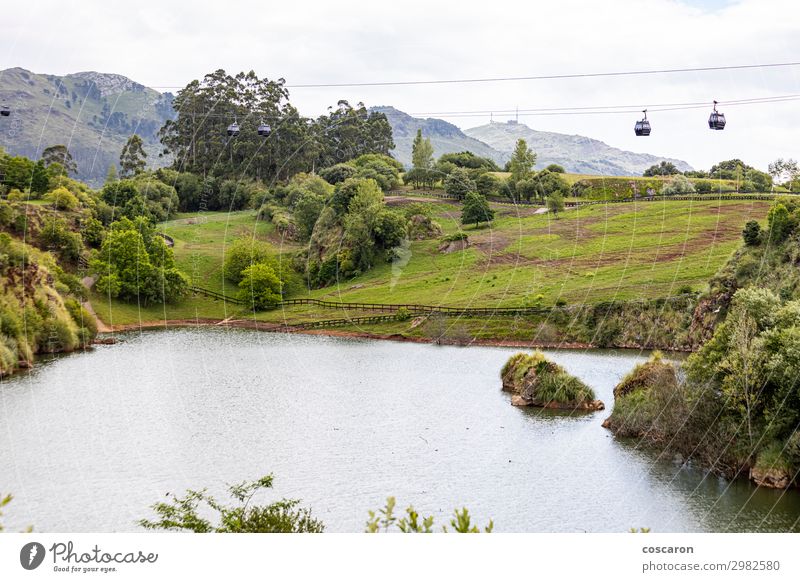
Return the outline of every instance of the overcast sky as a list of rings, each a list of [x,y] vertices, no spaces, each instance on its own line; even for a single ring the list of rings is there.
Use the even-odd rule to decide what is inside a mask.
[[[476,2],[391,1],[282,2],[236,0],[187,2],[86,0],[75,2],[29,0],[3,4],[0,69],[19,66],[41,73],[63,74],[88,70],[119,73],[145,85],[171,91],[219,67],[232,73],[253,69],[259,76],[284,77],[288,84],[420,80],[558,74],[800,61],[800,11],[795,0],[611,0],[588,2],[567,0],[512,2],[504,0]],[[725,132],[712,132],[706,127],[712,99],[721,101],[800,93],[800,67],[774,69],[583,79],[466,84],[290,90],[292,100],[305,115],[317,115],[341,98],[370,105],[391,105],[408,112],[443,118],[465,129],[488,122],[489,115],[466,116],[436,115],[445,112],[623,105],[647,106],[708,100],[709,108],[649,114],[654,128],[650,138],[636,138],[632,132],[636,114],[520,116],[520,121],[536,129],[591,136],[620,148],[679,158],[703,169],[722,159],[738,157],[763,168],[776,157],[799,157],[800,101],[720,108],[729,118]],[[509,118],[498,112],[495,121]]]

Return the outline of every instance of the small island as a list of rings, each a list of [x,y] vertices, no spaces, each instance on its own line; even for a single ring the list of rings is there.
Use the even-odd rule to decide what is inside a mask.
[[[521,353],[514,354],[506,363],[501,372],[503,390],[513,393],[511,403],[515,406],[533,406],[542,408],[593,411],[606,409],[604,403],[596,399],[593,390],[579,379],[571,375],[558,365],[550,361],[538,350],[531,354]]]

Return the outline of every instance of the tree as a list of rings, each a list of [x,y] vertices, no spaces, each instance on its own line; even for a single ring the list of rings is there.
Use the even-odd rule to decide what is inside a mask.
[[[304,240],[308,240],[311,236],[315,225],[321,213],[325,206],[325,199],[313,192],[307,191],[302,194],[295,203],[294,210],[294,216],[299,232],[300,237]]]
[[[569,184],[563,179],[559,173],[554,173],[545,169],[536,174],[532,180],[526,181],[533,183],[535,193],[542,203],[546,203],[548,197],[558,192],[562,198],[568,194],[570,190]],[[529,195],[526,190],[526,196],[530,199]]]
[[[545,169],[553,173],[566,173],[566,171],[563,166],[556,164],[549,164]]]
[[[310,171],[315,167],[326,167],[343,160],[333,158],[332,162],[320,162],[320,144],[318,124],[302,116],[288,101],[289,95],[283,79],[273,80],[259,77],[253,72],[230,75],[219,69],[187,84],[175,97],[173,104],[177,117],[166,122],[159,132],[164,154],[172,155],[174,169],[211,177],[257,178],[267,182],[288,177],[302,171]],[[226,136],[226,128],[236,118],[242,131],[233,141]],[[269,121],[274,133],[267,138],[258,135],[257,128],[262,119]]]
[[[319,117],[313,129],[319,146],[317,162],[320,166],[325,167],[371,153],[387,155],[395,146],[391,127],[384,113],[368,110],[362,102],[353,107],[345,100],[340,100],[335,107],[330,107],[328,115]]]
[[[41,159],[47,168],[56,163],[60,165],[64,172],[69,175],[75,175],[78,169],[77,165],[68,149],[65,145],[60,144],[47,147],[42,153]]]
[[[225,251],[224,256],[223,273],[226,279],[237,284],[242,280],[242,274],[245,269],[253,265],[261,263],[268,263],[271,259],[271,249],[268,244],[257,240],[252,237],[243,237],[235,240]]]
[[[665,176],[679,174],[681,173],[673,163],[665,160],[663,160],[658,164],[654,165],[646,169],[643,173],[643,177]]]
[[[143,142],[140,136],[133,134],[129,138],[123,148],[120,157],[120,173],[122,177],[131,177],[139,174],[144,171],[146,164],[146,159],[147,155],[143,147]]]
[[[467,194],[476,190],[478,188],[472,179],[471,179],[467,170],[462,168],[455,167],[446,178],[444,182],[445,191],[449,196],[453,196],[460,200],[464,199]]]
[[[273,269],[266,263],[258,263],[245,268],[242,272],[242,278],[239,284],[239,299],[255,311],[259,311],[272,308],[278,305],[282,299],[282,284],[280,279]]]
[[[518,139],[515,149],[509,162],[509,170],[511,173],[511,178],[514,183],[524,179],[529,179],[533,174],[533,169],[536,162],[537,156],[527,145],[525,139]]]
[[[469,224],[473,223],[477,226],[480,222],[490,222],[494,217],[494,213],[485,197],[474,191],[468,193],[464,200],[461,220],[462,224]]]
[[[561,191],[555,190],[547,197],[546,202],[548,210],[554,214],[557,218],[558,213],[563,211],[565,207],[564,203],[564,199],[563,195]]]
[[[42,195],[47,191],[50,177],[48,173],[47,169],[43,160],[40,160],[34,165],[31,177],[30,188],[32,194]]]
[[[33,161],[23,156],[14,156],[6,159],[3,167],[4,175],[3,184],[9,187],[24,191],[30,186],[31,180],[35,165]]]
[[[500,169],[492,159],[479,156],[469,151],[454,153],[446,153],[439,157],[438,163],[451,163],[456,166],[469,169],[489,171],[500,171]]]
[[[110,183],[118,181],[118,176],[116,167],[113,163],[109,165],[105,181],[105,183]]]
[[[783,242],[789,235],[794,227],[792,217],[785,205],[780,203],[775,204],[768,212],[769,238],[770,242],[777,244]]]
[[[339,163],[332,166],[319,170],[319,176],[331,184],[334,185],[344,181],[349,178],[355,177],[359,170],[353,165],[349,163]]]
[[[162,237],[157,235],[151,223],[145,217],[139,217],[134,220],[123,218],[115,222],[110,226],[99,252],[90,265],[91,272],[97,276],[96,288],[102,293],[128,301],[137,301],[145,305],[179,301],[188,291],[188,281],[175,267],[172,248],[167,247]]]
[[[779,158],[768,165],[768,173],[774,180],[783,183],[788,183],[791,192],[793,182],[800,176],[800,168],[795,160],[791,158],[785,159]]]
[[[432,169],[434,163],[433,156],[433,147],[429,138],[423,138],[421,129],[418,129],[412,145],[412,168],[422,170],[428,170]]]
[[[412,144],[412,170],[406,176],[408,180],[414,182],[417,188],[420,184],[427,185],[432,185],[434,181],[434,177],[433,168],[434,164],[433,153],[433,147],[429,138],[423,138],[421,129],[418,129],[414,140]]]
[[[204,489],[200,491],[188,490],[182,498],[168,493],[168,501],[156,503],[152,507],[158,516],[156,520],[143,519],[138,522],[144,528],[154,530],[185,531],[201,533],[321,533],[324,529],[323,523],[313,517],[308,509],[298,508],[299,500],[284,499],[270,504],[260,506],[251,503],[256,493],[264,489],[271,489],[273,484],[273,475],[268,475],[254,482],[245,482],[227,487],[229,492],[237,504],[233,505],[225,505],[212,496]],[[209,512],[217,514],[218,523],[212,523],[206,516]],[[201,504],[205,505],[204,511],[197,511]]]

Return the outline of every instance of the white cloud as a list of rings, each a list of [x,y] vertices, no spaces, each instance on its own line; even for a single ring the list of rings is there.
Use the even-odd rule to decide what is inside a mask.
[[[800,12],[791,0],[745,0],[714,10],[715,2],[678,2],[667,0],[621,0],[601,2],[513,2],[506,0],[491,2],[262,2],[250,1],[142,2],[128,3],[91,0],[65,6],[64,2],[27,2],[4,6],[4,44],[0,50],[0,68],[22,66],[35,71],[61,74],[85,69],[121,73],[149,86],[180,86],[218,67],[231,71],[254,69],[260,76],[285,77],[288,83],[341,82],[511,76],[739,64],[799,60]],[[800,67],[783,69],[595,79],[456,85],[291,90],[293,100],[305,114],[317,114],[341,98],[373,104],[390,104],[409,112],[427,112],[623,104],[640,104],[724,100],[800,92]],[[532,128],[593,136],[618,147],[685,159],[700,168],[726,157],[740,157],[763,167],[774,157],[799,155],[794,137],[800,118],[796,102],[728,108],[729,126],[723,133],[706,129],[707,109],[651,114],[654,129],[650,139],[634,138],[632,127],[636,115],[521,117]],[[447,118],[463,128],[485,123],[489,117]]]

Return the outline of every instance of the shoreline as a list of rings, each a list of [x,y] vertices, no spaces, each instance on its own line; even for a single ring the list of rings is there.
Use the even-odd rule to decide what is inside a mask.
[[[551,342],[479,338],[467,340],[455,339],[436,340],[426,337],[414,337],[401,334],[386,334],[361,331],[349,331],[330,329],[296,329],[281,324],[231,318],[221,320],[204,318],[155,321],[145,321],[134,324],[103,325],[104,331],[98,333],[99,336],[140,330],[157,329],[172,329],[192,327],[226,327],[238,329],[251,329],[259,331],[350,338],[366,339],[463,347],[473,346],[494,347],[510,347],[534,349],[561,349],[570,350],[615,349],[649,351],[665,348],[636,346],[618,346],[606,348],[587,343],[577,342]],[[107,338],[97,337],[96,344],[110,343]],[[671,352],[689,352],[689,350],[667,349]]]

